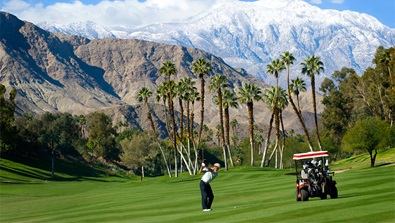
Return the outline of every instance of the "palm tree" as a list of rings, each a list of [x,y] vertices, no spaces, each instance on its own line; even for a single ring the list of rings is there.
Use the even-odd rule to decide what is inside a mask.
[[[288,105],[287,95],[285,91],[281,88],[278,89],[278,90],[273,87],[272,88],[266,89],[263,97],[265,102],[271,106],[275,106],[272,108],[274,111],[273,115],[274,115],[275,122],[276,136],[276,141],[275,146],[268,160],[267,165],[269,165],[273,155],[278,149],[279,145],[280,137],[280,113],[281,115],[283,109]],[[273,105],[273,102],[277,98],[276,94],[278,94],[277,103]],[[269,128],[269,133],[271,130],[271,125]],[[269,136],[270,138],[270,134],[268,134]],[[265,140],[268,141],[269,139]],[[264,163],[264,161],[261,162]]]
[[[266,68],[267,68],[267,73],[274,75],[276,79],[276,90],[275,101],[274,99],[273,104],[276,104],[278,100],[278,85],[279,87],[278,80],[278,76],[281,71],[285,69],[284,64],[283,62],[278,59],[275,60],[274,60],[269,64],[268,64]]]
[[[173,90],[172,88],[171,75],[176,75],[177,71],[175,66],[176,65],[167,60],[159,70],[160,73],[164,75],[168,76],[168,101],[170,113],[172,124],[173,130],[172,128],[173,135],[172,135],[174,150],[175,170],[175,176],[178,177],[177,156],[176,134],[176,128],[174,110],[173,100],[172,96]]]
[[[306,90],[306,84],[304,80],[298,77],[296,78],[291,80],[292,82],[290,86],[291,91],[296,95],[297,99],[297,105],[298,111],[301,115],[300,103],[300,99],[299,98],[300,92],[305,92]]]
[[[190,130],[191,125],[190,124],[190,117],[191,113],[190,112],[191,100],[192,100],[191,96],[193,91],[196,91],[196,87],[194,87],[195,82],[189,77],[186,77],[182,79],[181,82],[183,86],[184,91],[184,95],[183,97],[186,102],[186,116],[187,134],[189,139],[191,139]]]
[[[310,77],[311,81],[312,93],[313,105],[314,113],[315,129],[318,141],[319,148],[322,152],[321,140],[320,139],[318,128],[317,109],[315,89],[315,74],[319,75],[321,71],[324,72],[324,65],[320,58],[313,55],[312,56],[307,58],[304,62],[301,63],[302,69],[302,74],[304,74]]]
[[[198,157],[198,150],[195,143],[193,143],[194,141],[194,132],[193,128],[194,122],[194,112],[195,108],[194,107],[195,101],[199,101],[200,99],[200,97],[196,87],[191,87],[191,89],[190,87],[186,96],[187,100],[187,105],[190,103],[191,103],[191,108],[189,113],[188,108],[189,110],[189,106],[187,106],[187,113],[187,117],[189,121],[187,122],[188,136],[188,140],[190,140],[193,144],[193,146],[195,154],[195,166],[194,170],[195,170],[194,174],[196,174],[197,165]],[[192,82],[192,86],[194,85],[194,82]]]
[[[254,138],[253,125],[254,121],[253,110],[253,100],[258,101],[262,99],[262,95],[261,97],[262,92],[260,88],[253,84],[245,83],[243,87],[238,91],[239,99],[241,103],[246,103],[248,111],[249,123],[249,128],[250,132],[249,133],[250,137],[251,155],[251,166],[255,165],[254,164],[254,157],[253,153],[254,145]]]
[[[269,128],[267,134],[266,140],[265,141],[265,145],[262,156],[261,167],[264,167],[266,158],[267,151],[270,143],[271,132],[272,130],[275,113],[273,112],[272,111],[271,117],[269,123]],[[272,100],[273,102],[276,96],[276,89],[272,87],[273,88],[266,89],[264,90],[263,99],[264,102],[269,105],[269,106],[272,110],[273,111],[273,107]]]
[[[167,92],[168,92],[164,83],[163,84],[158,86],[156,90],[156,95],[155,99],[158,103],[161,99],[162,100],[163,106],[164,118],[166,126],[167,133],[170,137],[170,133],[168,119],[167,115],[168,113],[166,105],[166,101],[168,96]]]
[[[209,90],[212,91],[216,90],[217,92],[217,97],[219,109],[220,121],[220,131],[222,143],[223,151],[224,156],[225,170],[228,170],[226,154],[226,149],[224,149],[228,146],[225,140],[224,126],[223,115],[223,105],[222,100],[223,98],[222,93],[222,89],[229,87],[226,76],[217,74],[211,78],[211,81],[209,86]]]
[[[205,82],[204,78],[206,74],[207,76],[211,70],[211,63],[207,62],[203,57],[192,63],[193,69],[193,73],[199,77],[201,81],[200,98],[201,96],[201,114],[200,127],[198,135],[198,144],[200,144],[202,131],[203,126],[204,122],[204,108],[205,86]],[[204,152],[202,148],[202,159],[204,159]]]
[[[232,119],[232,121],[230,121],[230,127],[232,127],[232,131],[233,135],[236,135],[236,129],[238,125],[238,123],[237,119]]]
[[[231,165],[233,167],[234,165],[230,148],[230,123],[229,112],[229,108],[238,108],[238,99],[235,93],[231,92],[230,90],[226,89],[223,94],[223,97],[222,102],[224,110],[225,132],[225,139],[226,143],[228,146],[228,153]],[[232,121],[234,125],[237,125],[237,121],[236,119],[232,120]]]
[[[193,142],[194,140],[193,128],[194,124],[194,116],[195,106],[194,106],[196,101],[200,101],[201,97],[196,88],[192,88],[194,89],[190,92],[189,99],[191,102],[191,106],[192,106],[191,110],[190,131],[191,131],[190,134],[192,137]]]
[[[148,119],[150,120],[151,127],[154,134],[154,137],[156,137],[156,133],[155,126],[153,121],[151,112],[149,107],[148,100],[152,95],[152,91],[151,91],[146,87],[142,87],[144,88],[141,88],[138,94],[138,101],[140,102],[144,102],[145,106],[146,106]]]
[[[237,146],[237,142],[238,141],[234,140],[233,139],[237,139],[237,133],[236,128],[237,130],[238,123],[237,118],[236,120],[235,118],[230,121],[230,126],[232,130],[232,140],[234,144],[234,148],[235,150]]]
[[[295,59],[293,55],[290,52],[286,51],[288,52],[284,52],[284,53],[281,57],[282,62],[286,65],[287,71],[287,79],[288,95],[288,99],[291,104],[293,109],[297,116],[299,121],[301,124],[303,129],[308,143],[311,151],[313,150],[313,149],[309,133],[307,128],[305,124],[300,110],[299,99],[298,100],[298,110],[296,107],[295,103],[294,103],[292,98],[291,93],[290,74],[290,65],[292,65],[294,63]]]
[[[185,82],[184,84],[184,79],[181,79],[181,80],[177,82],[175,90],[176,94],[177,95],[180,109],[179,119],[180,119],[179,123],[180,135],[180,139],[182,139],[183,135],[183,131],[184,125],[183,127],[184,121],[184,111],[183,100],[185,99],[186,87]]]
[[[266,159],[266,155],[269,143],[272,125],[273,121],[273,117],[275,117],[275,106],[277,103],[279,95],[278,94],[278,90],[279,86],[278,81],[278,76],[281,71],[285,69],[285,67],[283,61],[276,59],[271,62],[271,63],[267,65],[266,70],[267,68],[267,73],[274,75],[276,79],[276,86],[275,91],[273,97],[274,100],[270,101],[272,103],[269,107],[273,110],[272,111],[267,138],[262,156],[261,168],[262,167],[263,167],[265,159]]]
[[[198,155],[196,146],[192,143],[192,134],[190,122],[190,117],[191,113],[190,109],[192,97],[191,99],[191,96],[195,90],[196,93],[196,87],[194,87],[195,82],[189,77],[185,77],[179,81],[177,85],[177,93],[179,98],[180,108],[180,137],[181,135],[180,141],[183,142],[181,141],[185,138],[184,135],[184,123],[183,119],[184,116],[183,101],[185,101],[186,111],[187,115],[186,120],[186,126],[187,124],[186,130],[187,148],[186,152],[188,157],[188,166],[193,168],[195,175],[197,164],[196,166],[197,158],[196,160],[197,153]],[[195,164],[192,163],[191,154],[191,150],[192,144],[195,151]]]

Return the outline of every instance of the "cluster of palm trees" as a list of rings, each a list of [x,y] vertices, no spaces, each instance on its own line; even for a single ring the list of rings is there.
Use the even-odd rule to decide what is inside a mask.
[[[269,165],[274,154],[280,153],[280,168],[282,168],[282,156],[285,144],[285,133],[282,117],[282,112],[290,102],[302,126],[311,152],[313,148],[307,127],[304,122],[299,104],[299,93],[306,90],[306,85],[302,78],[297,78],[290,81],[290,66],[294,63],[295,59],[291,53],[285,52],[280,58],[272,61],[267,67],[267,72],[276,77],[276,86],[263,90],[251,83],[246,83],[235,93],[229,87],[227,76],[218,74],[211,75],[209,90],[215,93],[215,101],[219,111],[219,130],[220,145],[223,150],[223,155],[226,171],[228,167],[228,161],[234,167],[230,146],[231,139],[236,147],[237,138],[235,129],[238,123],[236,119],[230,120],[229,108],[238,108],[239,103],[246,105],[248,113],[250,146],[251,146],[251,165],[254,165],[254,150],[255,146],[254,123],[254,102],[264,101],[270,108],[272,112],[269,127],[262,158],[261,166]],[[205,87],[206,77],[212,72],[211,63],[201,58],[192,63],[193,72],[200,81],[200,91],[199,93],[192,78],[186,77],[176,82],[170,78],[178,73],[175,64],[169,61],[164,63],[159,72],[167,77],[163,84],[156,88],[156,101],[162,101],[166,123],[166,129],[174,151],[175,173],[178,177],[177,160],[178,155],[190,174],[196,174],[198,167],[198,159],[204,159],[204,152],[201,145],[205,111]],[[315,88],[315,80],[314,76],[324,70],[320,58],[313,55],[301,63],[302,73],[310,77],[311,81],[315,119],[315,127],[320,151],[321,149],[316,111]],[[142,87],[138,95],[138,100],[145,103],[148,118],[150,122],[152,132],[157,139],[157,133],[150,109],[148,100],[153,94],[148,88]],[[276,134],[276,142],[269,159],[265,162],[269,145],[273,119],[275,124]],[[286,68],[288,72],[287,82],[288,92],[281,88],[278,83],[278,76]],[[195,105],[196,101],[200,101],[200,117],[199,130],[195,132]],[[174,103],[178,97],[179,115],[178,126],[176,123]],[[295,94],[297,101],[297,105],[295,105],[291,93]],[[284,137],[280,143],[280,126]],[[230,137],[230,130],[232,126],[234,136]],[[170,169],[165,161],[170,177],[171,177]],[[166,159],[164,152],[161,148],[164,159]],[[198,151],[202,152],[200,158]],[[186,114],[183,113],[186,108]]]
[[[274,60],[269,64],[267,66],[267,73],[274,75],[276,79],[276,86],[266,90],[264,96],[264,100],[270,107],[272,111],[270,122],[262,159],[261,166],[265,166],[266,156],[269,144],[273,120],[275,121],[276,137],[275,145],[270,156],[267,161],[266,166],[268,166],[274,154],[280,153],[280,168],[283,168],[282,156],[285,145],[285,136],[286,138],[282,116],[282,111],[291,103],[293,109],[296,114],[305,134],[306,140],[311,151],[314,151],[310,136],[302,115],[299,102],[299,93],[306,90],[306,85],[302,78],[297,77],[290,82],[290,66],[295,62],[295,57],[290,52],[286,52],[278,59]],[[316,105],[315,84],[315,75],[317,75],[324,71],[323,64],[319,57],[312,56],[301,62],[302,69],[301,73],[306,75],[311,79],[312,97],[314,110],[315,128],[318,141],[319,149],[322,150],[318,129],[318,125]],[[279,86],[278,80],[278,76],[285,68],[287,71],[287,92]],[[292,97],[292,93],[296,94],[297,102],[297,107],[295,104]],[[281,124],[282,133],[283,139],[281,144],[280,142],[280,125]],[[277,158],[275,166],[277,168]]]

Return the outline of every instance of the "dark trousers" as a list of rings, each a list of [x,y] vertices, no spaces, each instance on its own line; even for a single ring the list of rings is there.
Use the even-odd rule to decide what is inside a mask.
[[[205,181],[200,181],[200,187],[202,199],[202,208],[205,209],[211,209],[211,206],[214,199],[214,195],[212,190],[210,184],[203,182]]]

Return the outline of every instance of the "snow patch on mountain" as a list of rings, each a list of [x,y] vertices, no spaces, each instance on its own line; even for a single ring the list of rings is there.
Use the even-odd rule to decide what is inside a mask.
[[[70,34],[82,36],[91,39],[114,38],[118,37],[117,36],[113,34],[113,32],[107,28],[91,21],[80,22],[67,24],[67,25],[50,22],[46,21],[48,22],[43,22],[36,25],[43,29],[52,32],[56,32],[66,34]]]

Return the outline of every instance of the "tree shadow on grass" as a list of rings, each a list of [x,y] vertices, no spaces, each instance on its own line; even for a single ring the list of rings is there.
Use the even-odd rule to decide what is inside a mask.
[[[40,160],[17,157],[13,157],[9,160],[20,164],[0,164],[0,171],[4,173],[0,177],[0,183],[15,183],[13,184],[37,183],[41,181],[93,181],[108,182],[110,178],[100,179],[98,177],[108,176],[106,169],[92,166],[86,163],[76,162],[68,162],[56,158],[55,165],[54,177],[51,176],[50,161],[44,163]],[[113,175],[111,181],[121,181],[122,177]]]
[[[1,165],[0,166],[0,170],[6,171],[13,174],[25,177],[39,179],[44,180],[49,178],[47,176],[43,176],[37,172],[36,173],[32,171],[19,169],[17,168],[12,168],[7,166]],[[24,181],[26,180],[16,179],[15,180],[20,181]],[[4,177],[2,176],[2,178],[6,178]]]

